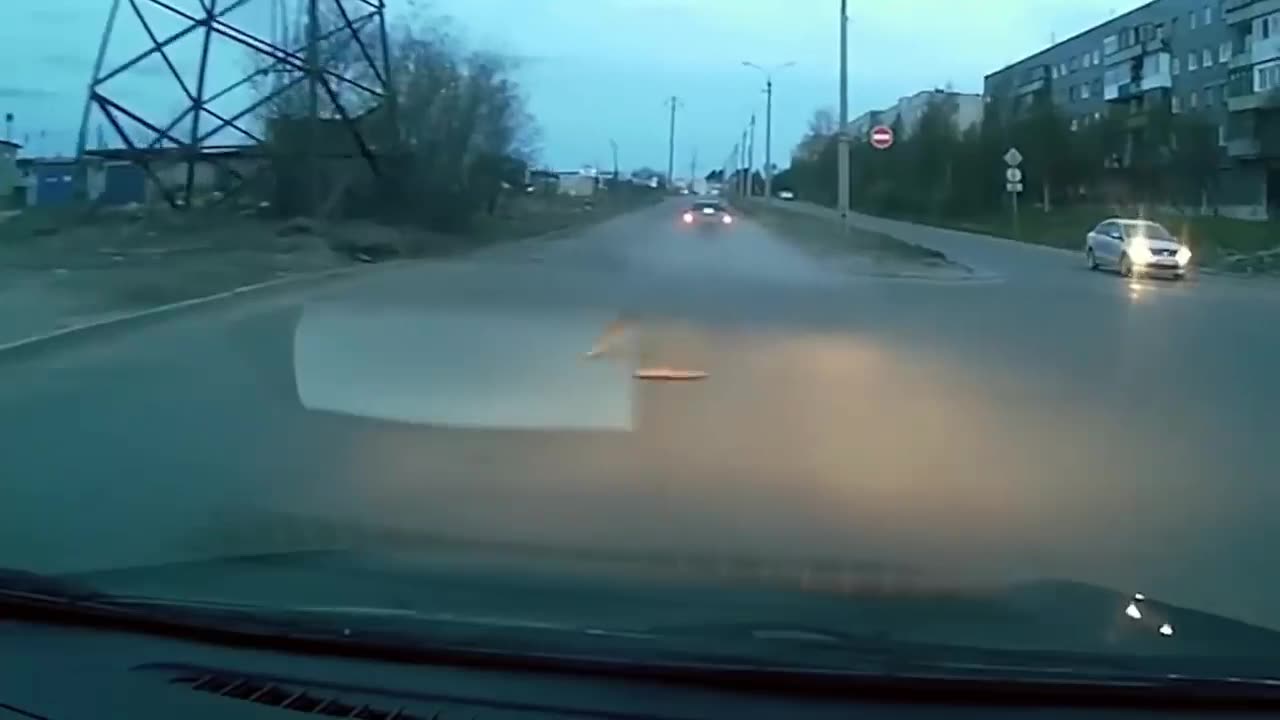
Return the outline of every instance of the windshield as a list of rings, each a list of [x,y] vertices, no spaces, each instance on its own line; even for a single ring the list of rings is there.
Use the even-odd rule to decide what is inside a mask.
[[[1280,318],[1280,119],[1262,79],[1262,2],[1043,0],[1029,3],[516,0],[411,2],[138,0],[132,3],[0,1],[0,56],[9,66],[0,97],[0,568],[82,581],[107,594],[246,603],[267,609],[358,608],[648,633],[712,647],[723,625],[954,647],[1083,651],[1149,657],[1265,655],[1280,624],[1280,577],[1271,543],[1278,520]],[[1148,248],[1115,238],[1117,228],[1180,245]],[[1280,676],[1280,655],[1255,666]]]
[[[1158,224],[1149,222],[1128,222],[1122,224],[1127,238],[1143,238],[1152,240],[1175,241],[1175,238],[1163,227]]]

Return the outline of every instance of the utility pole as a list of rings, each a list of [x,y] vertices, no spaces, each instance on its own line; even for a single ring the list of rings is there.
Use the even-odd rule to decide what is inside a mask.
[[[754,68],[764,74],[766,78],[766,105],[765,160],[765,203],[772,203],[772,187],[773,165],[771,158],[773,77],[774,73],[792,66],[795,62],[788,62],[770,69],[761,66],[749,61],[744,61],[743,65]]]
[[[615,140],[610,139],[610,143],[612,155],[613,167],[613,178],[616,183],[619,179],[618,145]]]
[[[318,82],[320,70],[319,47],[319,19],[318,0],[308,0],[308,18],[306,56],[308,75],[308,104],[307,108],[308,144],[306,153],[308,170],[307,176],[307,209],[310,214],[318,213],[320,204],[320,184],[318,180],[321,173],[318,161],[318,154],[320,142]]]
[[[698,161],[697,150],[695,147],[691,152],[690,175],[690,189],[692,193],[693,186],[696,184],[697,176],[697,163]]]
[[[739,182],[739,190],[741,195],[746,196],[749,191],[749,170],[747,167],[747,156],[748,130],[744,129],[741,137],[740,150],[740,166],[742,169],[742,176]]]
[[[676,124],[676,112],[681,103],[677,96],[672,95],[668,101],[670,109],[669,128],[668,164],[667,175],[667,187],[669,191],[673,187],[675,134]]]
[[[837,206],[843,225],[847,227],[850,197],[850,139],[848,135],[848,21],[847,8],[848,0],[841,0],[840,15],[840,55],[839,122],[837,146],[838,158],[838,191]]]
[[[773,195],[772,190],[773,167],[771,159],[772,113],[773,82],[771,76],[766,83],[766,120],[765,143],[765,203],[771,203]]]
[[[749,138],[747,168],[748,182],[748,197],[754,197],[754,192],[753,176],[754,168],[754,157],[756,118],[755,113],[752,113],[749,126]]]

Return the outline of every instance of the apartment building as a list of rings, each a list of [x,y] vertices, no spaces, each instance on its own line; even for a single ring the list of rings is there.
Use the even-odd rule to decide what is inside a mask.
[[[1221,158],[1215,201],[1218,212],[1240,218],[1261,219],[1280,216],[1280,139],[1274,128],[1280,107],[1271,91],[1280,87],[1280,0],[1154,0],[988,75],[984,82],[984,102],[1000,102],[1014,110],[1031,105],[1038,93],[1046,95],[1069,116],[1073,129],[1101,120],[1105,113],[1123,113],[1130,147],[1145,133],[1150,109],[1161,107],[1176,113],[1197,112],[1217,127]]]
[[[953,102],[956,108],[954,121],[958,131],[962,131],[981,122],[984,107],[982,97],[976,94],[961,93],[938,89],[918,92],[910,96],[900,98],[893,106],[879,110],[866,112],[849,121],[850,134],[856,138],[866,138],[872,127],[882,124],[891,126],[897,124],[904,136],[908,136],[916,127],[924,112],[931,102],[946,98]]]

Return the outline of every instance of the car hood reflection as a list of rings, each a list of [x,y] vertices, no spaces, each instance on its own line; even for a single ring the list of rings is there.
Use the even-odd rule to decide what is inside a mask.
[[[583,309],[546,311],[499,308],[448,307],[437,309],[390,305],[365,306],[355,303],[318,303],[305,306],[294,335],[294,372],[299,399],[306,409],[407,423],[481,429],[586,430],[626,431],[632,427],[631,367],[616,356],[595,362],[584,357],[615,317],[608,312]]]

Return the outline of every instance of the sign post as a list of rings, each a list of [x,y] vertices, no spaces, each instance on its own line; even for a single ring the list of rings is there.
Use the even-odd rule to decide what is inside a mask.
[[[1024,188],[1022,181],[1024,176],[1018,167],[1024,158],[1016,148],[1012,147],[1004,154],[1003,158],[1008,167],[1005,172],[1006,189],[1011,195],[1012,218],[1013,232],[1015,239],[1020,237],[1018,206],[1018,197]]]

